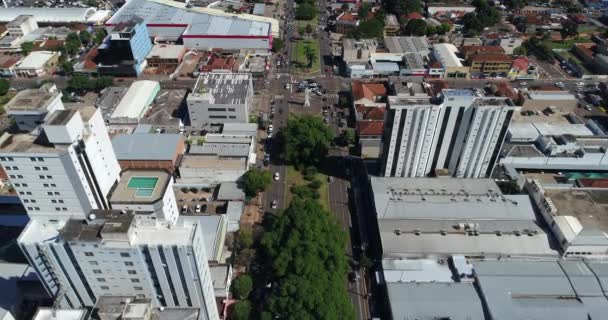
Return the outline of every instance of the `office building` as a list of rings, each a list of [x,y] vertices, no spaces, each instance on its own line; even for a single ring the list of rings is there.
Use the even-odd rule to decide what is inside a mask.
[[[97,69],[99,74],[103,75],[126,76],[137,76],[141,74],[146,66],[146,58],[152,47],[152,43],[145,24],[141,18],[133,17],[133,18],[115,25],[108,32],[109,35],[104,42],[98,48],[97,62],[98,64]]]
[[[22,37],[37,29],[38,29],[38,25],[33,15],[20,15],[5,25],[10,35],[13,36]]]
[[[93,307],[101,296],[134,296],[139,299],[149,299],[155,308],[199,308],[202,319],[219,319],[201,227],[197,222],[180,221],[170,226],[159,224],[139,224],[133,212],[114,210],[91,210],[86,219],[76,218],[65,221],[33,219],[18,239],[20,245],[30,263],[36,270],[47,290],[60,306],[72,308]]]
[[[201,127],[205,124],[214,123],[247,123],[253,95],[253,87],[251,74],[239,73],[205,73],[199,77],[192,92],[188,95],[187,100],[188,110],[191,126],[196,127]]]
[[[461,59],[457,56],[458,50],[453,44],[447,43],[439,43],[433,45],[433,55],[435,59],[441,66],[442,77],[451,78],[469,78],[469,67],[463,65]]]
[[[0,162],[31,218],[62,219],[77,217],[81,218],[92,209],[108,209],[107,196],[119,177],[120,168],[113,151],[100,110],[93,107],[83,107],[64,109],[60,100],[40,126],[27,133],[4,133],[0,138]],[[35,112],[37,117],[47,109],[39,107]],[[53,101],[58,96],[54,94],[47,98]]]
[[[18,129],[22,131],[32,131],[42,123],[49,113],[52,113],[57,110],[63,110],[64,106],[61,100],[62,94],[53,84],[47,84],[37,89],[27,89],[19,91],[16,96],[7,103],[4,108],[9,116],[14,119]]]
[[[48,51],[35,51],[30,53],[14,67],[16,77],[38,77],[44,75],[52,68],[57,65],[59,60],[60,52]]]
[[[492,179],[429,178],[381,178],[371,178],[371,184],[377,219],[379,239],[382,246],[382,256],[384,260],[417,259],[431,258],[436,259],[445,259],[456,256],[475,257],[482,259],[494,259],[511,255],[545,257],[558,257],[558,251],[553,248],[551,238],[536,219],[532,204],[527,195],[504,195]]]
[[[446,170],[455,177],[471,178],[488,177],[492,171],[506,134],[513,112],[517,109],[508,98],[485,97],[472,90],[457,90],[447,89],[442,91],[440,97],[400,96],[389,96],[389,113],[385,128],[386,140],[383,158],[384,177],[421,177],[436,173],[437,170]]]

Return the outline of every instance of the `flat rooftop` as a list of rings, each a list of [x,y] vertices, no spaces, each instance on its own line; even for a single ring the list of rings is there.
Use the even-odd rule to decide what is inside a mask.
[[[394,96],[389,96],[388,99],[389,105],[392,110],[396,108],[412,106],[431,107],[434,105],[429,98],[412,97]]]
[[[583,190],[579,189],[573,190],[545,189],[545,196],[550,197],[557,210],[557,215],[566,216],[573,216],[577,218],[584,228],[590,228],[599,229],[608,232],[608,190]]]
[[[49,92],[42,89],[26,89],[18,92],[16,96],[8,102],[5,106],[8,114],[17,114],[23,112],[29,112],[27,113],[35,112],[42,113],[46,112],[50,102],[52,101],[60,95],[60,91]]]
[[[179,134],[165,134],[143,133],[125,134],[115,136],[112,140],[113,147],[117,160],[151,160],[172,161],[176,158],[176,154],[178,147],[183,141],[183,136]]]
[[[248,96],[248,93],[250,89],[251,74],[241,73],[203,73],[198,79],[191,95],[207,95],[212,97],[213,104],[244,104]]]
[[[38,135],[23,133],[19,133],[13,134],[6,132],[0,137],[0,153],[58,153],[63,147],[56,148],[52,145],[48,143],[44,137]]]
[[[113,190],[109,199],[111,203],[154,203],[162,199],[167,190],[171,177],[168,172],[161,170],[129,170],[122,173],[120,181]]]
[[[64,240],[69,241],[100,242],[105,234],[126,234],[133,224],[135,216],[132,212],[126,213],[119,210],[92,210],[87,220],[79,219],[72,219],[68,220],[63,228],[59,231],[60,235]]]
[[[246,158],[230,159],[223,159],[217,156],[213,155],[200,155],[186,154],[182,159],[181,166],[179,167],[186,168],[198,169],[219,170],[244,170],[246,167]]]

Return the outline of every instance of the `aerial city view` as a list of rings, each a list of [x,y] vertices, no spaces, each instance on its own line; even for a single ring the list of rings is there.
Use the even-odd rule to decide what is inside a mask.
[[[0,320],[579,320],[608,320],[608,0],[3,0],[0,6]]]

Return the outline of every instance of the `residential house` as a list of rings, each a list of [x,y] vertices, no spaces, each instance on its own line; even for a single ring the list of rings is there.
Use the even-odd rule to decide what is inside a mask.
[[[336,18],[336,33],[346,34],[350,31],[354,31],[358,27],[359,23],[359,19],[358,14],[350,12],[345,12],[341,14]]]

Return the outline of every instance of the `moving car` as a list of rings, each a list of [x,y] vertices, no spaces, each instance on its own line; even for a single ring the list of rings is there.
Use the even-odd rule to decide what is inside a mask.
[[[280,179],[279,172],[275,172],[274,176],[274,180],[278,181]]]

